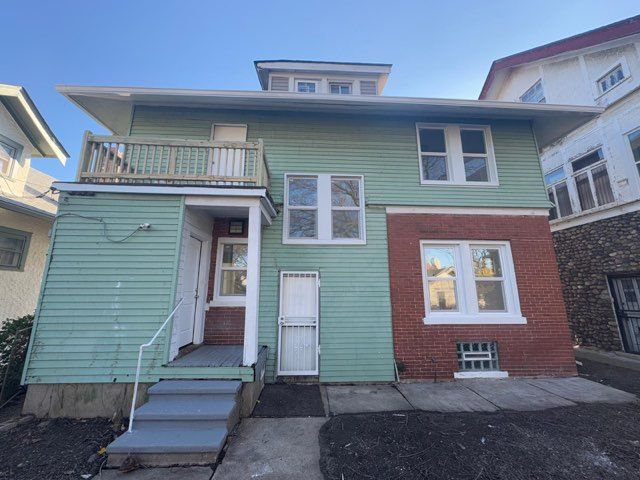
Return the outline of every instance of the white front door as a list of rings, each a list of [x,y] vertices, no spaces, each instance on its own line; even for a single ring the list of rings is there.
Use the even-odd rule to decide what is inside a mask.
[[[215,148],[209,174],[213,175],[238,177],[245,176],[245,152],[243,148]],[[246,142],[247,134],[247,125],[234,125],[214,124],[212,132],[212,140],[216,142]]]
[[[278,375],[318,375],[319,303],[319,284],[317,272],[281,272],[280,279],[280,308],[278,322],[279,328]]]
[[[177,331],[178,348],[193,342],[195,322],[199,311],[200,301],[200,295],[198,289],[200,277],[200,267],[203,242],[195,237],[189,235],[186,246],[186,252],[183,276],[183,302],[181,315],[179,315],[176,327]]]

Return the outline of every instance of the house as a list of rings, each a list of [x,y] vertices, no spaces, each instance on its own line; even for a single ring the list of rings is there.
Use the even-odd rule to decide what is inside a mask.
[[[554,206],[550,212],[550,219],[572,334],[577,344],[604,349],[640,353],[640,244],[638,238],[640,220],[640,15],[622,21],[494,61],[479,98],[489,100],[598,106],[605,109],[602,114],[547,146],[541,145],[541,161],[548,195]]]
[[[0,325],[8,318],[18,318],[35,312],[49,241],[49,235],[57,208],[57,196],[48,191],[55,179],[31,167],[31,158],[38,157],[54,158],[64,164],[68,155],[49,127],[24,88],[0,83],[0,286]]]
[[[164,461],[203,461],[216,455],[238,413],[249,414],[264,381],[387,382],[403,379],[537,375],[572,375],[576,373],[547,216],[549,205],[541,174],[536,143],[543,147],[602,112],[600,108],[382,96],[392,65],[273,60],[255,62],[262,91],[224,91],[113,87],[60,86],[57,90],[114,134],[105,136],[85,133],[76,182],[56,182],[61,201],[43,290],[23,378],[28,388],[24,411],[39,415],[104,416],[129,412],[140,352],[140,395],[132,430],[109,447],[110,457],[116,464],[129,454],[165,453]]]

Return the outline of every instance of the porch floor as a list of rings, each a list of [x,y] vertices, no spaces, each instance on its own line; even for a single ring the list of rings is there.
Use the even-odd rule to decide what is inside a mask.
[[[168,363],[167,367],[241,367],[243,359],[243,345],[201,345],[193,351]]]

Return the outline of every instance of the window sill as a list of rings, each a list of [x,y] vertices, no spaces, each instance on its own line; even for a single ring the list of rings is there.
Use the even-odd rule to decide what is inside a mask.
[[[460,372],[454,372],[454,379],[460,379],[483,378],[508,378],[508,371],[462,371]]]
[[[421,180],[421,186],[432,186],[455,187],[477,187],[484,188],[482,187],[492,188],[499,187],[499,182],[464,182],[442,181],[437,181]]]
[[[298,245],[328,245],[326,246],[335,245],[341,246],[350,245],[366,245],[366,240],[361,239],[351,240],[329,240],[307,239],[291,239],[283,238],[282,242],[283,244]]]
[[[526,318],[520,315],[514,314],[503,314],[497,313],[495,314],[478,314],[474,315],[466,314],[450,314],[430,315],[423,319],[424,325],[459,325],[506,324],[527,324]]]
[[[207,304],[207,308],[216,307],[245,307],[246,303],[246,297],[239,297],[230,299],[215,298]]]

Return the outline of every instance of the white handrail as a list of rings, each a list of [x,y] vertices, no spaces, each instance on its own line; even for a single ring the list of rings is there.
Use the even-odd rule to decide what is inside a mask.
[[[144,344],[140,345],[135,379],[133,395],[130,413],[128,432],[132,432],[133,428],[134,412],[137,399],[137,395],[139,380],[141,365],[143,350],[152,345],[154,341],[172,318],[184,300],[182,297],[175,307],[151,339],[151,340]]]

